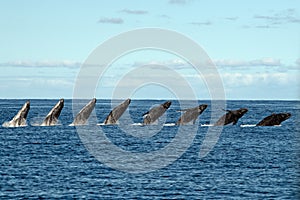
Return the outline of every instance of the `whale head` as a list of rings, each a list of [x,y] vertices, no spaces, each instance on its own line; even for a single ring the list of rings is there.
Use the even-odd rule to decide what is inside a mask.
[[[53,117],[54,115],[57,119],[58,118],[60,114],[62,109],[63,109],[64,105],[64,100],[65,99],[61,98],[58,103],[57,103],[53,109]],[[50,112],[51,114],[52,109]]]
[[[23,116],[22,117],[26,119],[28,114],[28,112],[30,108],[30,101],[27,101],[24,105],[21,110],[22,110],[22,114]]]
[[[292,116],[291,115],[290,113],[280,113],[279,116],[282,120],[283,121],[288,119]]]
[[[162,106],[166,109],[168,109],[170,107],[171,103],[171,101],[168,101],[162,104]]]
[[[203,104],[201,105],[199,105],[198,108],[198,112],[201,114],[208,106],[209,105]]]
[[[131,99],[129,98],[125,100],[125,104],[128,105],[131,103]]]
[[[246,108],[242,108],[238,110],[238,114],[239,116],[243,116],[247,111],[248,113],[248,109]]]

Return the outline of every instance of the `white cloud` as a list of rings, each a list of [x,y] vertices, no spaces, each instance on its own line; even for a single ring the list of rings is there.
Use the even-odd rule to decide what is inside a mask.
[[[251,60],[247,60],[227,59],[217,59],[213,60],[213,63],[218,67],[237,67],[235,68],[242,67],[258,67],[262,66],[273,67],[277,67],[284,66],[281,62],[281,61],[282,60],[274,58],[266,57],[264,58]],[[164,65],[168,66],[172,68],[181,69],[186,69],[190,64],[185,61],[185,60],[178,58],[174,58],[176,59],[172,59],[163,61],[158,61],[138,62],[140,61],[135,62],[133,66],[138,67],[136,66],[149,65]],[[296,63],[300,63],[297,59]]]
[[[187,63],[187,62],[182,59],[178,58],[176,58],[174,59],[162,61],[157,61],[153,60],[155,61],[143,62],[138,62],[140,61],[135,62],[133,66],[136,67],[147,65],[154,65],[152,66],[159,65],[168,66],[174,68],[174,67],[177,68],[184,68]]]
[[[148,11],[144,10],[136,10],[124,9],[119,12],[122,12],[128,14],[141,15],[148,14]]]
[[[286,73],[277,72],[269,73],[256,73],[250,74],[240,73],[236,72],[238,73],[222,73],[221,76],[225,85],[228,87],[236,87],[249,86],[258,87],[258,89],[260,85],[269,85],[276,86],[274,85],[281,86],[293,84],[297,85],[298,83],[298,79],[296,74]]]
[[[259,25],[254,26],[257,28],[274,28],[278,26],[279,25],[290,23],[300,24],[300,19],[296,14],[296,10],[294,9],[286,9],[284,10],[271,13],[268,15],[254,15],[253,18],[257,20],[259,20],[257,21],[263,24]]]
[[[199,26],[207,26],[212,25],[212,22],[210,21],[205,21],[203,22],[193,22],[189,23],[192,25]]]
[[[184,5],[188,3],[188,0],[169,0],[169,2],[167,3],[171,4]]]
[[[270,58],[266,57],[268,58],[263,58],[254,60],[250,60],[248,61],[242,60],[226,59],[214,60],[215,65],[225,67],[242,67],[259,66],[282,66],[280,59],[272,58]]]
[[[235,16],[236,17],[227,17],[224,19],[231,21],[235,21],[239,18]]]
[[[123,24],[124,23],[123,19],[119,18],[102,18],[98,20],[98,23],[102,23],[115,24]]]
[[[30,83],[31,83],[31,87],[33,86],[37,88],[38,87],[56,87],[64,87],[69,88],[74,86],[74,81],[60,78],[46,78],[48,79],[42,78],[33,78]]]
[[[43,61],[12,61],[1,63],[0,62],[0,66],[7,67],[63,67],[74,68],[78,68],[81,64],[80,62],[76,61],[65,60],[59,61],[55,61],[45,60]]]

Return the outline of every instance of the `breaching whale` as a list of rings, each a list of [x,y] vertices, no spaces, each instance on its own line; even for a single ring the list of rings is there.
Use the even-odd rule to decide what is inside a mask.
[[[248,110],[249,109],[243,108],[236,110],[225,110],[228,112],[222,116],[214,125],[215,126],[221,126],[226,125],[232,123],[233,123],[234,126],[238,121]]]
[[[104,124],[116,124],[118,120],[122,115],[128,107],[131,101],[131,99],[126,99],[126,100],[112,110],[106,118],[104,122]]]
[[[271,115],[266,117],[257,124],[255,125],[258,126],[270,126],[279,125],[284,121],[291,117],[291,114],[289,113],[280,113],[276,114],[274,113]]]
[[[143,117],[144,119],[143,124],[146,125],[154,123],[158,118],[164,114],[166,110],[170,107],[171,103],[172,102],[168,101],[158,106],[154,107],[144,114]]]
[[[14,117],[11,121],[7,122],[4,123],[3,126],[8,127],[16,127],[25,126],[27,125],[26,120],[28,113],[30,109],[30,101],[27,101],[22,107],[19,111]]]
[[[182,110],[180,111],[185,111],[184,113],[179,119],[176,123],[176,125],[184,125],[190,122],[191,121],[193,121],[193,124],[195,124],[195,122],[200,114],[207,108],[207,105],[205,104],[203,104],[196,107]]]
[[[56,125],[57,121],[62,109],[63,109],[64,105],[64,99],[60,99],[58,102],[51,110],[45,118],[42,124],[40,125],[43,126],[51,126]]]
[[[96,102],[96,98],[93,98],[86,106],[82,108],[78,114],[76,116],[72,124],[70,125],[85,125],[91,113],[95,106]]]

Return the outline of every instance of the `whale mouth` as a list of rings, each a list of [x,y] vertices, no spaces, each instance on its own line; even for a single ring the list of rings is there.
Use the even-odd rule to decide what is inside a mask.
[[[242,111],[240,112],[244,114],[249,111],[248,110],[247,108],[246,108],[239,109]]]
[[[203,109],[201,108],[205,109],[209,106],[207,104],[203,104],[199,106],[199,109]]]
[[[164,103],[163,106],[164,108],[168,109],[170,107],[171,103],[171,101],[168,101]]]
[[[27,101],[25,104],[25,108],[24,106],[25,110],[29,110],[30,108],[30,101]]]
[[[30,101],[26,101],[25,106],[26,104],[26,107],[30,106]]]

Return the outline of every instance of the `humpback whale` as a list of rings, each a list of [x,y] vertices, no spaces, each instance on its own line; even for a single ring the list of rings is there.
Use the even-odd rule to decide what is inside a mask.
[[[196,122],[198,116],[207,108],[207,105],[205,104],[203,104],[196,107],[182,110],[180,111],[185,111],[184,113],[179,119],[176,123],[176,125],[184,125],[190,122],[191,121],[193,121],[193,124],[195,124],[195,120]]]
[[[144,114],[143,117],[144,119],[143,124],[146,125],[154,123],[158,118],[164,114],[166,110],[170,107],[171,103],[172,102],[168,101],[158,106],[154,107]]]
[[[42,124],[40,125],[43,126],[51,126],[56,125],[57,121],[62,109],[63,109],[64,105],[64,99],[60,99],[58,103],[54,106],[45,118]]]
[[[19,111],[14,117],[11,121],[4,123],[3,126],[8,127],[13,127],[26,126],[27,124],[26,125],[26,120],[30,107],[30,103],[28,100],[22,107]]]
[[[86,106],[82,108],[78,114],[76,116],[74,120],[71,125],[85,125],[91,113],[95,106],[96,102],[96,98],[93,98]]]
[[[122,115],[128,107],[131,101],[131,99],[128,99],[126,100],[112,110],[106,118],[104,122],[104,124],[116,124],[118,120]]]
[[[289,113],[280,113],[276,114],[274,113],[271,115],[266,117],[257,124],[255,125],[258,126],[269,126],[280,125],[281,123],[282,122],[286,120],[291,117],[291,114]]]
[[[243,108],[236,110],[225,110],[228,112],[222,116],[214,125],[215,126],[221,126],[226,125],[232,123],[233,123],[234,126],[238,121],[248,110],[249,109]]]

